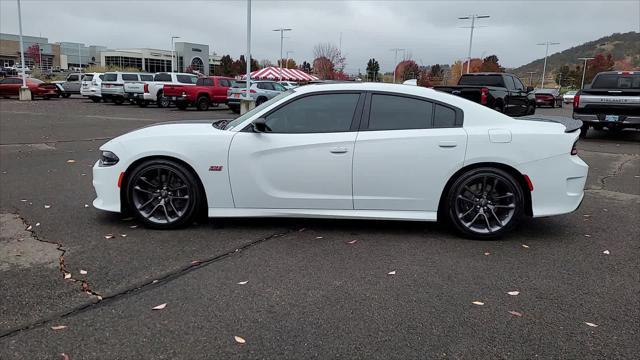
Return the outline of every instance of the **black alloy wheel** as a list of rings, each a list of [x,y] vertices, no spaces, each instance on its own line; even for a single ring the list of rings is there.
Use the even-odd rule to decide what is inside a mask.
[[[164,96],[164,92],[160,91],[157,96],[157,100],[156,102],[158,107],[161,108],[168,108],[170,105],[170,101],[168,97]]]
[[[205,111],[208,110],[210,101],[209,100],[206,96],[201,96],[197,99],[196,106],[197,110],[201,111]]]
[[[522,216],[524,204],[522,190],[520,186],[511,175],[502,170],[494,168],[479,168],[468,171],[458,178],[450,189],[448,196],[447,207],[449,219],[458,231],[464,235],[478,239],[490,239],[502,236],[516,225]]]
[[[180,164],[169,160],[162,160],[158,159],[145,162],[136,167],[131,174],[130,179],[127,183],[127,195],[128,205],[136,217],[148,227],[159,229],[171,229],[190,224],[200,206],[200,190],[196,178],[190,171]]]

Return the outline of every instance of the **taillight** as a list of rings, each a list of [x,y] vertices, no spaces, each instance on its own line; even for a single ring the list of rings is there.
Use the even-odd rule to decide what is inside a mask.
[[[573,107],[574,109],[578,108],[579,103],[580,99],[580,95],[575,95],[573,99]]]
[[[250,89],[250,93],[256,93],[256,91],[252,89]],[[241,90],[242,93],[246,93],[246,90]]]
[[[145,90],[143,90],[145,93],[149,93],[149,88],[148,84],[145,83],[143,89]]]
[[[577,140],[573,145],[571,151],[571,155],[577,155],[578,153],[577,144]]]
[[[487,104],[487,100],[489,89],[484,87],[482,88],[481,89],[481,93],[480,102],[482,105],[486,105]]]

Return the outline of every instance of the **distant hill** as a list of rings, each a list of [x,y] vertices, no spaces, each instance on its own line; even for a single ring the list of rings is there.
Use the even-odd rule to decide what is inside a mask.
[[[623,61],[630,65],[635,69],[640,70],[640,33],[636,32],[629,32],[627,33],[615,33],[611,35],[570,48],[561,52],[550,55],[547,60],[547,74],[545,77],[552,82],[552,75],[563,65],[569,65],[573,68],[581,63],[577,58],[584,57],[591,57],[602,52],[605,56],[610,53],[616,62],[616,66],[621,66]],[[538,73],[533,76],[540,78],[543,69],[544,57],[527,64],[511,70],[510,71],[516,74],[523,79],[529,79],[529,72],[534,71]]]

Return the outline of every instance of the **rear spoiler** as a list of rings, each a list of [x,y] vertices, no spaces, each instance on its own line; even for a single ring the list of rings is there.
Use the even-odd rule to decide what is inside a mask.
[[[513,119],[520,120],[535,121],[548,122],[552,122],[561,124],[565,126],[565,132],[568,133],[578,130],[582,127],[583,123],[581,120],[579,120],[567,117],[557,116],[533,115],[518,117]]]

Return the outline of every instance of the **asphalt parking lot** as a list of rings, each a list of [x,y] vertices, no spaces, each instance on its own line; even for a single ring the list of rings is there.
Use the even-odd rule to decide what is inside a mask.
[[[98,211],[90,205],[95,196],[91,182],[91,167],[97,158],[99,146],[114,136],[155,122],[186,119],[224,119],[236,116],[224,107],[203,112],[95,103],[78,98],[25,102],[0,99],[0,207],[2,231],[0,242],[0,359],[59,359],[64,352],[72,359],[276,358],[493,359],[571,358],[576,359],[637,358],[640,322],[640,132],[609,133],[594,130],[579,145],[579,155],[591,166],[584,203],[575,213],[557,217],[526,220],[510,237],[488,242],[461,239],[439,224],[406,222],[258,219],[212,220],[178,231],[154,231],[140,227],[131,219]],[[567,105],[562,109],[539,109],[538,113],[571,116]],[[239,344],[233,336],[242,337],[247,343]],[[151,308],[167,303],[160,311]]]

